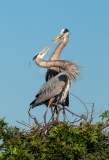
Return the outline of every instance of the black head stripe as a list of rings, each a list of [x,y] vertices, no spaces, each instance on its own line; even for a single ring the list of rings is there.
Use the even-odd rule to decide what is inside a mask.
[[[66,33],[70,31],[68,29],[64,29],[63,33],[65,34]]]
[[[35,60],[39,54],[39,53],[35,55],[32,60]]]

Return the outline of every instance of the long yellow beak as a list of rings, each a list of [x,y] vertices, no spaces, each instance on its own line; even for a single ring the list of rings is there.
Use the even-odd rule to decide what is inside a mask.
[[[44,47],[44,48],[41,52],[43,55],[47,53],[49,51],[50,47],[48,46]],[[35,55],[32,60],[35,60],[36,56],[37,58],[38,53],[36,54]],[[31,62],[30,61],[30,63],[31,63]]]
[[[64,37],[62,36],[64,35],[60,35],[58,36],[52,40],[54,44],[55,44]]]
[[[45,54],[51,49],[49,48],[51,47],[48,46],[44,47],[45,48],[41,51],[44,55]]]

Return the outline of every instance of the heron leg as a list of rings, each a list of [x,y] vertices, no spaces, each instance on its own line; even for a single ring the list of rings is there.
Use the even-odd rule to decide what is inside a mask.
[[[57,106],[56,105],[54,108],[54,114],[56,112],[57,115],[58,111]]]
[[[51,106],[51,113],[53,114],[54,113],[53,108],[53,106]]]
[[[64,103],[63,110],[63,114],[64,120],[65,122],[65,105]],[[63,89],[64,88],[66,83],[64,81],[63,83],[60,87],[60,89]]]
[[[65,122],[65,106],[63,106],[63,116]]]
[[[58,117],[58,109],[56,105],[55,104],[53,114],[57,113],[56,114]],[[57,116],[56,119],[57,121]],[[54,117],[53,116],[53,118],[54,118]]]
[[[53,121],[54,119],[55,110],[54,112],[53,110],[53,106],[51,106],[52,119]],[[52,104],[55,98],[56,97],[54,97],[50,99],[49,104],[50,106]]]
[[[52,122],[54,119],[55,110],[53,110],[53,107],[55,106],[51,106],[51,111],[52,115],[51,119],[52,117]]]
[[[46,125],[46,115],[49,108],[49,105],[46,109],[46,111],[44,115],[44,122]]]
[[[46,115],[48,111],[48,110],[55,98],[54,97],[50,99],[48,103],[48,106],[44,115],[44,121],[46,125]]]

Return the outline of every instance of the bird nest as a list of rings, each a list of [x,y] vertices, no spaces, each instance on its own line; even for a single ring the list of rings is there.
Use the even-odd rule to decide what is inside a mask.
[[[69,122],[72,127],[80,128],[81,126],[76,122],[82,122],[87,123],[87,122],[93,125],[92,122],[93,120],[96,116],[95,117],[93,116],[94,112],[94,103],[90,103],[92,104],[92,108],[91,112],[88,112],[87,106],[85,104],[81,99],[74,95],[75,94],[69,93],[76,98],[82,103],[86,110],[85,114],[77,114],[73,112],[67,108],[65,107],[61,107],[61,106],[54,103],[51,104],[54,106],[54,111],[53,109],[52,114],[50,118],[46,124],[46,122],[40,123],[38,121],[36,117],[37,116],[32,115],[30,112],[31,108],[29,108],[28,115],[29,113],[29,118],[34,120],[34,125],[29,123],[30,124],[23,122],[25,121],[20,122],[16,121],[19,123],[31,128],[31,130],[34,130],[35,127],[37,131],[37,134],[39,134],[43,137],[46,137],[47,136],[49,131],[52,127],[57,125],[61,123],[63,123],[64,120],[65,122]],[[72,114],[74,118],[72,122],[68,120],[66,113],[68,112],[70,114]],[[60,113],[64,114],[63,115],[63,121],[59,121],[61,120],[58,118],[60,117]],[[54,115],[56,114],[56,116],[54,119]],[[100,112],[96,114],[98,115],[101,111]]]

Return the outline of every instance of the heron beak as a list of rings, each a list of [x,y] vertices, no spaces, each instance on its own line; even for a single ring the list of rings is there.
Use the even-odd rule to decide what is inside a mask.
[[[41,52],[43,53],[41,54],[46,54],[50,49],[49,45],[48,47],[47,45]]]
[[[54,44],[55,44],[63,38],[63,34],[58,36],[52,40]]]
[[[49,50],[51,48],[48,46],[47,46],[41,51],[44,56]],[[35,54],[33,58],[31,59],[34,60],[35,60],[38,54]]]

